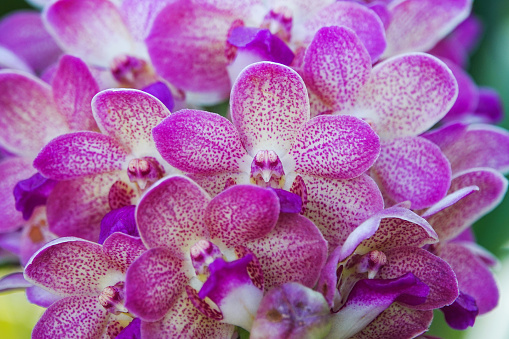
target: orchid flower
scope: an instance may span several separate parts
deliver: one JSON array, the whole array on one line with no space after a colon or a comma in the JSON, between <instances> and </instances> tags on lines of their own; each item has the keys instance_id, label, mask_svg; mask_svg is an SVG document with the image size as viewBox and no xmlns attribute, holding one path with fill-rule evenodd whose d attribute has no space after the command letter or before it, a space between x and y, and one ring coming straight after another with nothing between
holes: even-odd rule
<instances>
[{"instance_id":1,"label":"orchid flower","mask_svg":"<svg viewBox=\"0 0 509 339\"><path fill-rule=\"evenodd\" d=\"M31 164L40 149L53 138L73 130L97 130L89 104L91 99L98 92L98 87L84 63L73 56L63 56L59 63L51 86L28 74L15 71L2 71L0 75L0 83L2 87L1 100L1 115L2 133L0 133L0 144L12 154L0 162L0 170L4 178L0 184L0 193L2 204L2 220L0 232L11 232L24 225L22 240L23 244L20 255L23 263L29 259L35 250L48 241L54 239L55 235L48 231L46 218L52 219L55 211L52 204L48 203L48 209L40 208L32 215L35 207L45 203L51 189L47 189L43 192L36 192L46 181L39 176L32 176L35 172ZM96 199L96 192L88 191L79 197L73 195L66 203ZM18 200L15 204L12 194L18 182L28 178L24 188L18 187L15 195ZM74 219L81 222L89 217L89 211L85 211L79 216ZM39 198L33 199L38 194L42 194ZM23 215L15 209L23 211Z\"/></svg>"},{"instance_id":2,"label":"orchid flower","mask_svg":"<svg viewBox=\"0 0 509 339\"><path fill-rule=\"evenodd\" d=\"M394 203L410 200L414 208L423 208L431 205L445 196L450 183L450 165L438 147L417 135L430 128L444 116L453 104L457 95L457 84L449 69L439 60L431 56L423 54L410 54L398 56L384 61L372 68L368 53L354 33L349 29L342 27L329 27L320 30L306 51L301 71L310 94L312 115L329 114L337 115L352 114L369 122L382 140L381 154L371 170L371 174L379 184L388 201Z\"/></svg>"},{"instance_id":3,"label":"orchid flower","mask_svg":"<svg viewBox=\"0 0 509 339\"><path fill-rule=\"evenodd\" d=\"M126 306L129 311L143 320L141 327L142 336L153 337L162 331L169 336L175 334L221 338L232 334L233 324L249 329L264 290L291 281L295 281L309 287L315 284L326 257L327 245L317 227L304 217L297 214L280 213L280 203L276 194L271 190L251 185L236 185L224 191L213 199L202 189L188 178L179 175L161 179L147 191L137 206L136 219L142 240L149 250L137 259L127 272L126 289Z\"/></svg>"},{"instance_id":4,"label":"orchid flower","mask_svg":"<svg viewBox=\"0 0 509 339\"><path fill-rule=\"evenodd\" d=\"M102 133L94 132L76 132L63 135L54 139L45 146L34 161L34 166L44 176L51 179L62 181L61 185L56 187L58 194L52 203L60 210L50 222L50 229L60 236L79 236L89 240L98 241L100 230L99 224L102 218L109 210L133 204L145 189L168 173L173 169L162 160L155 147L150 132L153 127L170 113L159 100L147 93L132 89L100 91L92 100L93 116ZM96 192L95 200L82 200L74 206L69 204L67 199L76 195L76 191L85 193L89 191ZM85 226L73 222L80 213L90 209L97 211Z\"/></svg>"},{"instance_id":5,"label":"orchid flower","mask_svg":"<svg viewBox=\"0 0 509 339\"><path fill-rule=\"evenodd\" d=\"M338 246L330 255L317 288L323 292L330 306L335 310L339 310L332 318L333 328L332 333L346 339L359 331L358 337L388 337L396 330L400 331L396 337L413 337L426 331L432 319L433 309L452 304L458 295L458 287L454 272L445 261L422 248L423 246L436 243L439 237L427 221L402 206L393 206L374 215L353 231L342 246ZM398 326L387 325L386 318L391 318Z\"/></svg>"},{"instance_id":6,"label":"orchid flower","mask_svg":"<svg viewBox=\"0 0 509 339\"><path fill-rule=\"evenodd\" d=\"M146 36L150 21L156 14L168 1L154 1L144 5L140 14L140 1L124 1L119 7L109 0L59 0L45 7L43 14L43 19L49 32L65 52L78 56L90 65L102 89L114 87L126 87L142 89L158 97L169 109L173 109L174 99L182 100L184 96L168 83L162 82L160 77L156 74L151 63L143 40ZM159 84L156 92L153 88L153 84Z\"/></svg>"},{"instance_id":7,"label":"orchid flower","mask_svg":"<svg viewBox=\"0 0 509 339\"><path fill-rule=\"evenodd\" d=\"M102 245L77 238L61 238L46 245L35 254L28 263L24 272L25 279L35 285L62 297L48 308L34 328L32 338L80 337L87 338L96 338L100 337L115 338L123 328L133 319L125 307L125 275L128 268L146 249L139 238L135 238L121 233L114 233Z\"/></svg>"},{"instance_id":8,"label":"orchid flower","mask_svg":"<svg viewBox=\"0 0 509 339\"><path fill-rule=\"evenodd\" d=\"M194 110L184 110L171 115L154 128L153 134L156 145L162 157L172 165L186 173L210 193L214 195L222 191L226 185L252 183L265 187L282 188L302 195L304 203L304 213L321 229L331 246L335 246L343 241L351 230L372 214L383 208L383 202L376 184L363 173L371 166L378 155L379 147L378 138L368 124L357 118L349 116L321 116L309 120L309 103L304 83L297 73L285 66L267 62L262 62L247 67L240 75L232 90L231 101L231 115L233 123L216 114Z\"/></svg>"}]
</instances>

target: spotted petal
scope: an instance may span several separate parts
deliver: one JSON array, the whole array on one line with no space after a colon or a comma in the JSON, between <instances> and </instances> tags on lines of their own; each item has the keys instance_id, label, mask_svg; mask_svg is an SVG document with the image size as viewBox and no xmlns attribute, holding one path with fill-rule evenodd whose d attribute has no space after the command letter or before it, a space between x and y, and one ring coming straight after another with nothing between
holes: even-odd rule
<instances>
[{"instance_id":1,"label":"spotted petal","mask_svg":"<svg viewBox=\"0 0 509 339\"><path fill-rule=\"evenodd\" d=\"M280 204L277 195L271 190L252 185L235 185L215 197L206 208L204 220L210 232L211 239L217 238L224 242L227 247L232 247L239 244L265 236L274 228L278 219L280 210Z\"/></svg>"},{"instance_id":2,"label":"spotted petal","mask_svg":"<svg viewBox=\"0 0 509 339\"><path fill-rule=\"evenodd\" d=\"M335 111L348 112L353 106L361 88L368 79L371 69L371 60L365 48L353 31L345 27L338 27L334 26L321 28L316 34L305 53L302 72L304 80L308 89L316 94L323 103ZM310 112L315 115L321 112Z\"/></svg>"},{"instance_id":3,"label":"spotted petal","mask_svg":"<svg viewBox=\"0 0 509 339\"><path fill-rule=\"evenodd\" d=\"M260 62L246 67L241 73L233 86L231 94L231 113L233 123L239 132L242 143L250 155L254 156L259 150L274 150L280 157L287 153L294 141L301 127L310 118L309 102L304 82L298 74L290 68L279 64L268 62Z\"/></svg>"},{"instance_id":4,"label":"spotted petal","mask_svg":"<svg viewBox=\"0 0 509 339\"><path fill-rule=\"evenodd\" d=\"M363 117L372 121L376 127L376 131L382 139L389 140L398 137L416 135L426 131L442 118L449 110L456 100L458 89L456 81L452 73L443 62L436 58L427 54L415 53L395 57L376 65L373 69L370 79L363 88L359 96L354 115Z\"/></svg>"},{"instance_id":5,"label":"spotted petal","mask_svg":"<svg viewBox=\"0 0 509 339\"><path fill-rule=\"evenodd\" d=\"M141 329L142 337L151 338L158 338L163 333L170 337L176 337L181 336L189 338L209 338L213 339L230 338L233 334L235 327L231 325L219 322L213 319L208 318L198 311L193 305L185 292L180 295L164 318L158 321L152 322L142 322Z\"/></svg>"},{"instance_id":6,"label":"spotted petal","mask_svg":"<svg viewBox=\"0 0 509 339\"><path fill-rule=\"evenodd\" d=\"M366 122L352 116L317 116L305 124L291 149L290 154L295 160L295 171L304 174L340 179L350 179L358 176L370 168L380 153L380 141L377 135Z\"/></svg>"},{"instance_id":7,"label":"spotted petal","mask_svg":"<svg viewBox=\"0 0 509 339\"><path fill-rule=\"evenodd\" d=\"M148 93L133 89L111 89L100 92L96 95L92 102L92 109L96 120L102 133L106 134L117 140L134 154L139 156L154 153L155 151L151 133L152 129L170 113L166 107L157 99Z\"/></svg>"},{"instance_id":8,"label":"spotted petal","mask_svg":"<svg viewBox=\"0 0 509 339\"><path fill-rule=\"evenodd\" d=\"M183 261L173 256L171 251L163 247L150 249L143 254L129 267L126 277L126 300L125 305L131 313L147 321L156 321L161 319L170 309L179 296L184 291L184 287L190 278L186 274Z\"/></svg>"},{"instance_id":9,"label":"spotted petal","mask_svg":"<svg viewBox=\"0 0 509 339\"><path fill-rule=\"evenodd\" d=\"M118 232L115 232L106 239L103 245L103 250L118 267L121 272L125 273L131 264L147 250L139 237L135 237Z\"/></svg>"},{"instance_id":10,"label":"spotted petal","mask_svg":"<svg viewBox=\"0 0 509 339\"><path fill-rule=\"evenodd\" d=\"M388 198L397 203L410 200L412 209L421 209L436 203L445 196L450 185L451 175L450 165L447 159L436 145L421 137L406 137L383 143L380 156L371 170L371 174L380 185L382 190Z\"/></svg>"},{"instance_id":11,"label":"spotted petal","mask_svg":"<svg viewBox=\"0 0 509 339\"><path fill-rule=\"evenodd\" d=\"M411 51L426 51L431 48L441 39L449 33L461 22L467 17L470 12L472 0L449 0L437 2L432 0L404 0L402 1L392 1L389 6L392 15L392 19L387 29L387 49L385 50L384 57L392 56L398 54Z\"/></svg>"},{"instance_id":12,"label":"spotted petal","mask_svg":"<svg viewBox=\"0 0 509 339\"><path fill-rule=\"evenodd\" d=\"M86 64L78 58L68 55L64 55L60 60L52 80L53 94L53 98L60 113L65 116L71 130L77 131L82 130L97 130L97 126L92 114L91 105L91 101L94 95L99 92L99 87L89 70Z\"/></svg>"},{"instance_id":13,"label":"spotted petal","mask_svg":"<svg viewBox=\"0 0 509 339\"><path fill-rule=\"evenodd\" d=\"M452 180L451 184L450 193L457 191L465 187L476 185L480 190L465 197L454 204L429 217L428 220L434 228L442 241L453 239L482 216L486 214L499 204L507 191L507 179L496 171L488 168L479 168L460 173Z\"/></svg>"},{"instance_id":14,"label":"spotted petal","mask_svg":"<svg viewBox=\"0 0 509 339\"><path fill-rule=\"evenodd\" d=\"M40 286L54 293L64 296L98 296L105 287L114 285L122 279L121 274L103 251L101 245L77 238L59 238L40 249L31 259L27 264L24 272L26 280L37 286Z\"/></svg>"},{"instance_id":15,"label":"spotted petal","mask_svg":"<svg viewBox=\"0 0 509 339\"><path fill-rule=\"evenodd\" d=\"M397 247L384 252L387 258L387 263L378 272L377 277L384 279L391 279L399 277L409 272L412 273L430 288L430 293L423 304L410 306L412 308L422 310L431 310L435 308L439 308L453 303L458 295L458 287L456 277L452 269L445 261L425 250L414 247Z\"/></svg>"},{"instance_id":16,"label":"spotted petal","mask_svg":"<svg viewBox=\"0 0 509 339\"><path fill-rule=\"evenodd\" d=\"M226 119L217 114L195 110L182 110L169 116L153 129L153 136L157 149L163 158L173 166L182 171L199 174L214 174L224 172L238 172L240 168L240 163L247 154L233 125Z\"/></svg>"},{"instance_id":17,"label":"spotted petal","mask_svg":"<svg viewBox=\"0 0 509 339\"><path fill-rule=\"evenodd\" d=\"M379 17L372 11L366 7L354 2L339 1L324 7L310 18L304 25L305 31L300 38L305 42L310 42L317 31L322 27L337 26L345 26L353 30L365 46L371 57L372 62L377 61L382 54L386 46L385 37L385 31L382 23Z\"/></svg>"},{"instance_id":18,"label":"spotted petal","mask_svg":"<svg viewBox=\"0 0 509 339\"><path fill-rule=\"evenodd\" d=\"M457 277L460 291L473 297L479 310L479 314L483 314L490 311L498 304L499 294L497 286L493 275L483 262L468 249L458 244L448 243L439 249L439 255L451 265Z\"/></svg>"},{"instance_id":19,"label":"spotted petal","mask_svg":"<svg viewBox=\"0 0 509 339\"><path fill-rule=\"evenodd\" d=\"M369 217L383 208L383 202L381 194L376 184L371 178L366 175L362 175L356 178L348 180L339 180L308 176L303 176L307 193L307 203L304 211L304 215L312 220L319 228L328 242L330 247L333 248L338 245L342 245L350 233L360 224Z\"/></svg>"},{"instance_id":20,"label":"spotted petal","mask_svg":"<svg viewBox=\"0 0 509 339\"><path fill-rule=\"evenodd\" d=\"M100 338L104 334L110 313L97 302L97 296L72 296L56 302L49 307L35 326L32 333L32 338L37 339L66 338Z\"/></svg>"},{"instance_id":21,"label":"spotted petal","mask_svg":"<svg viewBox=\"0 0 509 339\"><path fill-rule=\"evenodd\" d=\"M116 56L134 53L134 42L115 5L109 1L103 0L62 0L54 3L44 11L43 18L50 33L64 50L75 55L92 64L110 68L111 63Z\"/></svg>"},{"instance_id":22,"label":"spotted petal","mask_svg":"<svg viewBox=\"0 0 509 339\"><path fill-rule=\"evenodd\" d=\"M108 199L109 190L119 176L119 172L114 172L84 177L73 180L58 183L48 198L46 208L48 223L51 231L59 236L74 236L86 239L92 241L98 241L100 233L100 224L102 219L110 210Z\"/></svg>"},{"instance_id":23,"label":"spotted petal","mask_svg":"<svg viewBox=\"0 0 509 339\"><path fill-rule=\"evenodd\" d=\"M162 179L151 187L141 199L137 206L136 213L136 220L142 240L148 248L163 246L168 247L173 255L182 258L185 254L189 255L189 248L199 240L204 238L208 235L203 220L203 215L210 198L206 192L189 179L179 176L175 176Z\"/></svg>"},{"instance_id":24,"label":"spotted petal","mask_svg":"<svg viewBox=\"0 0 509 339\"><path fill-rule=\"evenodd\" d=\"M44 176L56 180L67 180L89 175L103 173L121 169L126 160L128 153L117 140L109 136L94 132L76 132L63 135L54 139L44 147L34 161L34 167Z\"/></svg>"},{"instance_id":25,"label":"spotted petal","mask_svg":"<svg viewBox=\"0 0 509 339\"><path fill-rule=\"evenodd\" d=\"M0 128L2 132L0 136L0 145L7 150L14 153L32 156L38 152L45 144L58 135L70 131L63 117L58 112L52 100L52 93L49 85L34 77L21 72L7 71L0 71L0 112Z\"/></svg>"},{"instance_id":26,"label":"spotted petal","mask_svg":"<svg viewBox=\"0 0 509 339\"><path fill-rule=\"evenodd\" d=\"M262 268L264 276L265 287L266 291L272 287L281 285L287 282L298 282L305 286L310 287L314 286L319 276L322 267L325 263L327 254L327 244L319 231L313 223L306 218L298 214L281 214L278 222L275 228L265 237L256 239L246 243L245 245L258 259Z\"/></svg>"}]
</instances>

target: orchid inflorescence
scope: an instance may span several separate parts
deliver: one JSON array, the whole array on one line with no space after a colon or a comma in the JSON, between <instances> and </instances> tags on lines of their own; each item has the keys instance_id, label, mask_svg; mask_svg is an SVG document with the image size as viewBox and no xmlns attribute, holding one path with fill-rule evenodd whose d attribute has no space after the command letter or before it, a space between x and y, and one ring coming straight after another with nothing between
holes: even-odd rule
<instances>
[{"instance_id":1,"label":"orchid inflorescence","mask_svg":"<svg viewBox=\"0 0 509 339\"><path fill-rule=\"evenodd\" d=\"M43 11L14 13L0 21L0 148L1 197L0 248L15 253L24 270L0 279L0 289L26 288L28 301L47 308L31 333L34 338L232 338L249 336L253 338L414 338L428 331L435 309L442 310L450 327L463 330L498 304L498 290L490 269L498 261L475 242L470 226L500 203L508 187L504 175L509 169L509 132L492 125L503 117L500 100L495 91L478 88L463 68L479 33L479 23L470 15L471 0L266 1L256 0L32 0ZM205 109L229 99L229 112L222 115Z\"/></svg>"}]
</instances>

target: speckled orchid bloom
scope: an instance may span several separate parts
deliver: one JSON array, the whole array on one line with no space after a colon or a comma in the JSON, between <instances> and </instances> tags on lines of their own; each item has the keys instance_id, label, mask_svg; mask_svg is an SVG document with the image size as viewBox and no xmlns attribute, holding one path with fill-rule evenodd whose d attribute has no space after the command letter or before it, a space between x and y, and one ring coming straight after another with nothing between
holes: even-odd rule
<instances>
[{"instance_id":1,"label":"speckled orchid bloom","mask_svg":"<svg viewBox=\"0 0 509 339\"><path fill-rule=\"evenodd\" d=\"M180 104L184 98L183 94L166 82L162 82L160 77L156 74L150 61L144 41L147 35L155 16L169 1L124 1L118 4L108 0L60 0L46 6L43 12L43 19L49 32L65 52L78 56L84 60L91 68L102 89L114 87L124 87L142 89L159 98L169 109L173 109L174 99Z\"/></svg>"},{"instance_id":2,"label":"speckled orchid bloom","mask_svg":"<svg viewBox=\"0 0 509 339\"><path fill-rule=\"evenodd\" d=\"M54 79L51 86L26 73L3 70L0 75L1 97L1 111L0 122L2 126L0 134L0 144L11 154L0 162L0 169L3 179L0 184L1 210L0 233L13 231L25 225L22 238L23 245L19 254L23 263L27 261L37 248L55 237L47 228L47 219L53 218L55 210L49 205L45 208L38 208L32 213L37 206L44 204L55 182L36 194L35 190L45 187L45 179L36 174L31 164L42 147L54 137L77 130L97 130L90 107L90 100L98 91L98 87L84 63L80 59L70 56L63 56L55 70ZM96 199L96 192L90 191L82 196L69 197L68 203ZM82 222L95 212L85 209L80 215L76 215L75 220ZM28 178L25 186L16 187L16 205L12 195L17 183ZM40 193L39 199L33 199Z\"/></svg>"},{"instance_id":3,"label":"speckled orchid bloom","mask_svg":"<svg viewBox=\"0 0 509 339\"><path fill-rule=\"evenodd\" d=\"M285 66L267 62L262 62L247 67L239 77L232 90L231 103L231 122L218 115L202 111L186 110L174 113L154 128L153 134L156 145L163 158L173 166L187 173L211 194L216 194L232 183L252 183L265 187L282 188L302 195L304 203L304 214L318 226L331 246L339 245L352 229L372 214L383 208L381 195L373 180L363 173L371 166L378 155L379 139L366 122L351 116L321 116L309 120L309 103L304 83L297 73Z\"/></svg>"},{"instance_id":4,"label":"speckled orchid bloom","mask_svg":"<svg viewBox=\"0 0 509 339\"><path fill-rule=\"evenodd\" d=\"M438 242L437 235L431 226L421 217L401 206L395 206L377 213L353 231L343 245L336 248L331 254L323 271L318 287L324 294L331 308L337 311L332 318L333 328L331 332L341 338L361 338L394 337L403 338L416 336L427 330L433 317L433 309L452 304L458 295L458 286L454 272L445 261L421 247ZM386 319L391 319L391 325L387 324Z\"/></svg>"},{"instance_id":5,"label":"speckled orchid bloom","mask_svg":"<svg viewBox=\"0 0 509 339\"><path fill-rule=\"evenodd\" d=\"M59 214L50 223L50 227L61 236L77 236L94 241L98 240L100 230L99 225L102 218L109 210L129 205L135 202L143 191L153 183L172 171L171 167L160 157L154 145L150 131L153 127L170 113L159 100L147 93L132 89L112 90L101 91L92 100L93 116L102 133L94 132L76 132L63 135L49 142L40 152L34 162L34 166L44 176L51 179L62 181L61 185L56 187L59 210ZM77 224L72 222L75 218L76 210L80 211L80 204L73 210L67 201L68 197L76 195L76 190L85 193L89 191L96 192L96 200L81 202L91 204L90 208L97 208L99 218L90 221L85 228L79 228Z\"/></svg>"},{"instance_id":6,"label":"speckled orchid bloom","mask_svg":"<svg viewBox=\"0 0 509 339\"><path fill-rule=\"evenodd\" d=\"M386 198L393 203L409 200L414 208L418 209L432 205L445 196L450 183L450 164L437 146L417 135L429 129L445 115L454 103L457 95L457 83L446 65L434 57L424 54L406 54L383 61L372 68L368 53L352 31L343 27L330 27L319 30L306 52L300 71L309 90L311 101L311 115L335 114L350 114L364 119L371 124L383 142L380 155L370 172L380 186Z\"/></svg>"},{"instance_id":7,"label":"speckled orchid bloom","mask_svg":"<svg viewBox=\"0 0 509 339\"><path fill-rule=\"evenodd\" d=\"M280 213L280 203L277 196L272 190L250 185L235 185L212 199L207 193L188 178L181 176L163 178L146 192L137 206L136 219L142 240L149 250L134 262L127 272L126 289L126 306L130 312L144 320L141 326L142 336L154 337L161 333L169 336L177 334L196 337L225 338L233 333L233 324L249 329L264 290L291 281L295 281L309 287L315 284L326 257L327 245L316 226L298 213Z\"/></svg>"},{"instance_id":8,"label":"speckled orchid bloom","mask_svg":"<svg viewBox=\"0 0 509 339\"><path fill-rule=\"evenodd\" d=\"M114 233L102 245L76 238L61 238L50 243L39 250L31 259L25 268L25 279L33 284L62 297L47 309L35 327L32 333L32 338L70 338L74 337L91 338L115 338L123 328L127 326L132 318L125 306L125 275L128 268L136 258L140 256L146 249L139 238L135 238L121 233Z\"/></svg>"}]
</instances>

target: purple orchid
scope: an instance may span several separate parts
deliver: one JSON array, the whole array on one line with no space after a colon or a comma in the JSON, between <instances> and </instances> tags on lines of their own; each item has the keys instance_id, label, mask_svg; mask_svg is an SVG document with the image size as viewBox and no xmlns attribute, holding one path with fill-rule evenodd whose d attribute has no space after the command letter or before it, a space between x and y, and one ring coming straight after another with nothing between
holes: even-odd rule
<instances>
[{"instance_id":1,"label":"purple orchid","mask_svg":"<svg viewBox=\"0 0 509 339\"><path fill-rule=\"evenodd\" d=\"M452 304L459 294L455 273L445 261L423 249L423 246L436 243L439 237L427 221L404 207L394 206L375 214L352 232L343 245L338 247L332 252L324 269L317 289L322 291L333 310L339 310L333 318L333 332L345 339L359 332L355 337L389 337L396 329L401 331L396 337L411 337L425 332L431 322L433 309ZM396 327L387 325L386 318L391 318L394 323L399 323Z\"/></svg>"},{"instance_id":2,"label":"purple orchid","mask_svg":"<svg viewBox=\"0 0 509 339\"><path fill-rule=\"evenodd\" d=\"M144 92L132 89L104 90L92 99L93 116L102 133L94 132L76 132L63 135L49 142L41 151L34 162L34 167L47 178L63 181L54 189L58 191L53 200L48 200L48 209L54 207L59 209L50 220L50 228L59 236L78 236L90 240L97 241L99 237L101 219L110 210L130 205L136 202L142 192L152 184L168 173L172 172L172 168L162 160L155 147L150 132L153 127L170 113L164 105L154 97ZM82 200L74 206L70 205L67 199L76 195L76 190L86 194L90 191L95 192L95 200ZM77 211L94 211L86 225L74 221L81 216Z\"/></svg>"},{"instance_id":3,"label":"purple orchid","mask_svg":"<svg viewBox=\"0 0 509 339\"><path fill-rule=\"evenodd\" d=\"M62 336L71 337L87 337L92 338L103 337L114 338L132 319L124 305L125 293L124 288L126 271L133 261L141 255L146 249L139 238L135 238L121 233L114 233L101 245L76 238L62 238L48 244L39 250L31 259L25 268L24 274L26 281L62 297L48 308L34 328L32 338L53 338Z\"/></svg>"},{"instance_id":4,"label":"purple orchid","mask_svg":"<svg viewBox=\"0 0 509 339\"><path fill-rule=\"evenodd\" d=\"M372 68L368 53L360 41L352 31L343 27L329 27L320 30L306 51L300 71L309 90L312 115L339 115L350 114L364 119L370 123L382 140L380 157L371 169L371 174L379 184L387 200L393 204L409 200L414 208L422 208L432 205L445 196L450 183L450 165L438 147L417 135L430 128L444 116L453 104L457 95L457 84L449 69L436 58L425 54L407 54L388 59Z\"/></svg>"},{"instance_id":5,"label":"purple orchid","mask_svg":"<svg viewBox=\"0 0 509 339\"><path fill-rule=\"evenodd\" d=\"M285 66L267 62L262 62L247 67L241 74L232 89L231 104L232 123L219 115L195 110L184 110L171 115L154 128L153 134L156 145L163 158L173 166L183 171L214 196L233 183L252 183L265 187L282 188L300 194L303 198L304 215L310 218L321 230L332 247L342 243L350 231L372 214L383 208L383 201L376 185L364 172L373 164L379 153L379 139L368 124L357 118L349 116L321 116L309 120L309 103L304 83L297 73Z\"/></svg>"},{"instance_id":6,"label":"purple orchid","mask_svg":"<svg viewBox=\"0 0 509 339\"><path fill-rule=\"evenodd\" d=\"M251 185L236 185L226 190L213 199L202 189L186 177L175 176L162 179L147 191L137 206L136 219L142 240L149 250L133 263L127 272L126 289L126 306L129 311L142 319L141 332L143 336L153 337L162 331L168 335L179 333L189 336L224 337L232 334L233 328L232 323L249 329L253 320L263 291L290 281L296 281L310 288L316 283L320 270L326 259L327 245L316 226L304 217L297 214L280 214L280 204L274 191Z\"/></svg>"}]
</instances>

